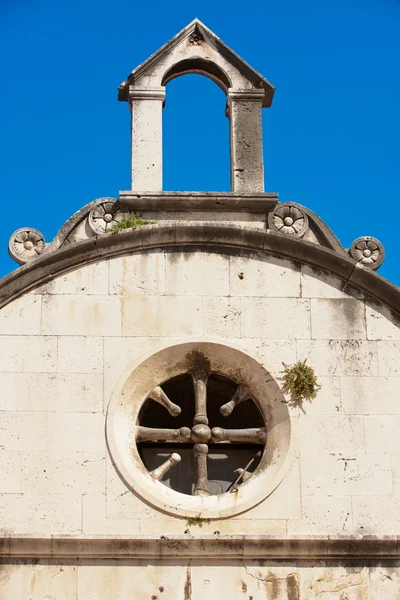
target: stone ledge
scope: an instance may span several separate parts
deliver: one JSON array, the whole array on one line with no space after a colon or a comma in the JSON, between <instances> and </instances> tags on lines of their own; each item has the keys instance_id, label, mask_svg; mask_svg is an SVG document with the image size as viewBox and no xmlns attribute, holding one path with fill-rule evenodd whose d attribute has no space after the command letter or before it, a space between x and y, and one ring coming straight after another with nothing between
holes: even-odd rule
<instances>
[{"instance_id":1,"label":"stone ledge","mask_svg":"<svg viewBox=\"0 0 400 600\"><path fill-rule=\"evenodd\" d=\"M119 200L123 205L128 207L132 210L151 211L174 211L185 212L202 211L207 212L214 211L235 212L266 213L273 209L278 202L278 193L254 193L198 192L169 192L141 193L129 191L121 191L119 195Z\"/></svg>"},{"instance_id":2,"label":"stone ledge","mask_svg":"<svg viewBox=\"0 0 400 600\"><path fill-rule=\"evenodd\" d=\"M146 559L150 558L165 559L176 558L183 559L198 558L231 559L288 560L361 561L391 561L400 559L400 536L377 537L373 536L357 537L324 536L320 537L297 537L285 538L270 536L222 536L218 535L197 537L189 536L144 536L133 538L118 536L109 537L100 535L91 537L81 537L55 536L38 538L32 537L0 537L0 559L48 558L57 559L75 558L118 559Z\"/></svg>"},{"instance_id":3,"label":"stone ledge","mask_svg":"<svg viewBox=\"0 0 400 600\"><path fill-rule=\"evenodd\" d=\"M313 267L331 274L361 290L388 307L395 314L400 314L400 289L369 269L358 264L349 256L304 240L270 232L260 229L251 229L230 225L187 225L171 224L169 225L148 225L133 229L91 238L41 255L36 259L15 270L0 280L0 307L33 288L46 283L54 278L80 266L132 252L146 251L157 248L178 248L181 252L191 248L228 249L232 252L255 251L280 257Z\"/></svg>"}]
</instances>

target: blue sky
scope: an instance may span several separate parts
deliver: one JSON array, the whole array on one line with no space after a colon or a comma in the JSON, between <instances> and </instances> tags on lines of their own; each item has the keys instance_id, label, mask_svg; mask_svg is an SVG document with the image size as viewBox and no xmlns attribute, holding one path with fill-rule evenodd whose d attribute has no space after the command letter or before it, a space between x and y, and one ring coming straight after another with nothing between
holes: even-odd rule
<instances>
[{"instance_id":1,"label":"blue sky","mask_svg":"<svg viewBox=\"0 0 400 600\"><path fill-rule=\"evenodd\" d=\"M0 7L0 45L2 88L0 99L0 183L5 217L0 234L0 276L17 267L7 254L8 238L20 226L35 226L49 242L71 214L95 198L118 195L119 190L130 189L130 117L127 104L117 102L117 87L130 72L196 16L277 87L272 108L263 110L265 178L267 191L277 191L281 201L296 201L308 207L324 219L346 248L360 235L371 235L383 241L387 255L379 273L400 286L397 240L400 230L397 222L400 199L399 111L400 103L400 0L264 0L260 2L149 2L89 0L2 0ZM228 122L224 115L225 96L209 79L189 74L168 84L164 123L164 190L229 191Z\"/></svg>"}]
</instances>

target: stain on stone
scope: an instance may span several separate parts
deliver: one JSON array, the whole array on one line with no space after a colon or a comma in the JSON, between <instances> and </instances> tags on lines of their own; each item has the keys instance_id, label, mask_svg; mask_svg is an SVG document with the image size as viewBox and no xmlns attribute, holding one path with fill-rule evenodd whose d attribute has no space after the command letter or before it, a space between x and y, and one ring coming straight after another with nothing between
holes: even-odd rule
<instances>
[{"instance_id":1,"label":"stain on stone","mask_svg":"<svg viewBox=\"0 0 400 600\"><path fill-rule=\"evenodd\" d=\"M184 594L184 600L191 600L192 596L191 572L190 562L187 567L186 580L185 579Z\"/></svg>"},{"instance_id":2,"label":"stain on stone","mask_svg":"<svg viewBox=\"0 0 400 600\"><path fill-rule=\"evenodd\" d=\"M242 582L242 592L245 593L247 592L247 587L246 583L242 581L241 584Z\"/></svg>"},{"instance_id":3,"label":"stain on stone","mask_svg":"<svg viewBox=\"0 0 400 600\"><path fill-rule=\"evenodd\" d=\"M300 598L299 591L298 578L296 573L292 573L287 576L286 584L287 588L287 599L290 600L299 600Z\"/></svg>"},{"instance_id":4,"label":"stain on stone","mask_svg":"<svg viewBox=\"0 0 400 600\"><path fill-rule=\"evenodd\" d=\"M186 355L185 360L187 370L192 371L198 371L211 372L211 364L208 358L203 353L196 350L193 350Z\"/></svg>"},{"instance_id":5,"label":"stain on stone","mask_svg":"<svg viewBox=\"0 0 400 600\"><path fill-rule=\"evenodd\" d=\"M244 274L245 273L241 272L238 274L238 278L241 280L245 279L244 278Z\"/></svg>"}]
</instances>

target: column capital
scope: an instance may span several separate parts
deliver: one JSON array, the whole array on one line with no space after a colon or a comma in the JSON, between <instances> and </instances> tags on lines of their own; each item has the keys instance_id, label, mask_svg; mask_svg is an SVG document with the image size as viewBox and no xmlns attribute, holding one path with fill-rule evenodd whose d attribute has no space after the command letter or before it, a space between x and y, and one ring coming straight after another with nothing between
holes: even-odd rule
<instances>
[{"instance_id":1,"label":"column capital","mask_svg":"<svg viewBox=\"0 0 400 600\"><path fill-rule=\"evenodd\" d=\"M161 86L144 88L136 88L130 84L128 95L130 101L135 100L151 100L160 101L164 102L165 98L165 86Z\"/></svg>"},{"instance_id":2,"label":"column capital","mask_svg":"<svg viewBox=\"0 0 400 600\"><path fill-rule=\"evenodd\" d=\"M260 90L254 89L241 89L229 88L227 95L228 103L232 100L260 102L262 103L264 101L265 91L261 89Z\"/></svg>"}]
</instances>

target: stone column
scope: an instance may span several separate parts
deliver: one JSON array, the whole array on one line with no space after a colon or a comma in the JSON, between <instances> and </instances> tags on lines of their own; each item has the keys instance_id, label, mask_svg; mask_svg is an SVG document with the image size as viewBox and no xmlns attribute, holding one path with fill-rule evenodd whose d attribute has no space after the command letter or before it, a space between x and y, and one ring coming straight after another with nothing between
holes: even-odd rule
<instances>
[{"instance_id":1,"label":"stone column","mask_svg":"<svg viewBox=\"0 0 400 600\"><path fill-rule=\"evenodd\" d=\"M137 89L130 85L129 90L129 103L132 115L131 136L131 154L132 158L131 169L132 175L131 190L141 192L155 192L162 191L162 113L165 96L165 86L142 89Z\"/></svg>"},{"instance_id":2,"label":"stone column","mask_svg":"<svg viewBox=\"0 0 400 600\"><path fill-rule=\"evenodd\" d=\"M261 110L264 98L264 90L237 90L230 88L228 94L227 114L230 120L230 146L231 168L231 192L264 192L264 179L262 145L262 131Z\"/></svg>"}]
</instances>

